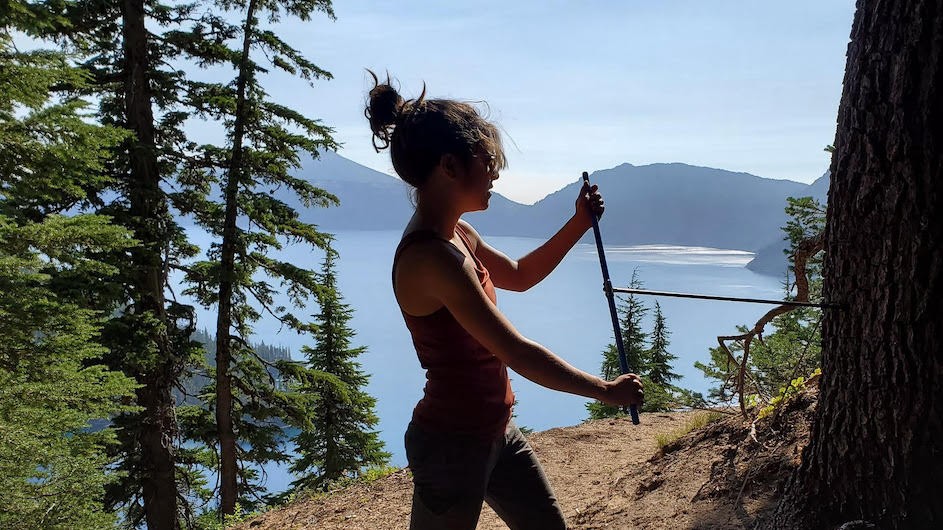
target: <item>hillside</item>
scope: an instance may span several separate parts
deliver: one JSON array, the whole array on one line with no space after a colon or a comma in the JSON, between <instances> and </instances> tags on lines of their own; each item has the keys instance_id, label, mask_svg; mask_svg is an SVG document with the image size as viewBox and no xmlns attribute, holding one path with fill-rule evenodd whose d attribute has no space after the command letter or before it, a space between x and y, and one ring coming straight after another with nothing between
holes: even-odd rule
<instances>
[{"instance_id":1,"label":"hillside","mask_svg":"<svg viewBox=\"0 0 943 530\"><path fill-rule=\"evenodd\" d=\"M561 503L571 529L631 528L654 529L749 529L775 506L782 484L798 464L801 450L808 441L808 430L817 396L813 387L791 401L777 413L756 423L755 430L738 415L727 415L658 449L657 436L676 432L704 412L685 412L642 415L642 424L634 427L627 419L591 421L578 426L548 430L529 436ZM303 499L235 526L240 530L336 530L375 529L394 530L407 528L412 485L407 469L370 483L356 485L325 495ZM487 506L477 528L491 530L507 528Z\"/></svg>"}]
</instances>

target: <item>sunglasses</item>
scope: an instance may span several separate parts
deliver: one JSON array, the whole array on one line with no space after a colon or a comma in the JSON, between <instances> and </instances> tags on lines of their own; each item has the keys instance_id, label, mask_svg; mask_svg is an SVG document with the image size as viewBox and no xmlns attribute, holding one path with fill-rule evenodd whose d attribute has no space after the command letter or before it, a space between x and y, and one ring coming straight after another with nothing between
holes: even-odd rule
<instances>
[{"instance_id":1,"label":"sunglasses","mask_svg":"<svg viewBox=\"0 0 943 530\"><path fill-rule=\"evenodd\" d=\"M486 171L490 174L493 174L497 172L496 163L496 155L491 153L487 153L475 154L471 155L475 158L481 159L485 166Z\"/></svg>"}]
</instances>

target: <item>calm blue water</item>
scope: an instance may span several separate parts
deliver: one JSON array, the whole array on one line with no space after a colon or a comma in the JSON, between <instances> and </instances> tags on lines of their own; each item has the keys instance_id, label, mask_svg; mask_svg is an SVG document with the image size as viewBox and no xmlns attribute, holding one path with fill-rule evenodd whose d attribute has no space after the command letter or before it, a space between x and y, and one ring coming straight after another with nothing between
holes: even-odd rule
<instances>
[{"instance_id":1,"label":"calm blue water","mask_svg":"<svg viewBox=\"0 0 943 530\"><path fill-rule=\"evenodd\" d=\"M343 299L355 310L351 325L357 333L353 344L369 348L360 361L371 377L367 392L376 397L381 436L392 455L392 465L404 466L403 434L413 407L421 396L424 377L392 294L389 266L400 235L400 230L337 232L335 246L339 253L338 280ZM575 366L592 373L598 373L603 348L614 340L595 246L579 244L547 279L526 293L498 291L498 305L522 334L543 344ZM759 275L743 267L753 255L742 251L663 246L607 247L607 259L614 287L626 286L636 266L646 289L780 299L782 290L779 279ZM763 305L662 298L660 303L671 333L670 351L679 357L674 370L682 376L681 386L704 392L709 385L692 365L696 361L707 361L709 348L716 345L716 336L734 331L737 324L752 323L768 309ZM586 418L585 398L544 389L512 373L512 384L518 399L517 423L538 430L577 424ZM290 347L293 354L310 341L266 318L256 324L256 339ZM488 243L512 257L521 257L542 242L537 239L510 237L488 237ZM288 247L282 256L299 265L320 269L321 255L306 248ZM283 468L267 467L269 491L282 491L292 479ZM202 310L198 326L213 329L215 318ZM297 313L302 318L318 312L316 304ZM206 243L206 235L193 234L194 243ZM654 308L655 299L646 296L644 301Z\"/></svg>"}]
</instances>

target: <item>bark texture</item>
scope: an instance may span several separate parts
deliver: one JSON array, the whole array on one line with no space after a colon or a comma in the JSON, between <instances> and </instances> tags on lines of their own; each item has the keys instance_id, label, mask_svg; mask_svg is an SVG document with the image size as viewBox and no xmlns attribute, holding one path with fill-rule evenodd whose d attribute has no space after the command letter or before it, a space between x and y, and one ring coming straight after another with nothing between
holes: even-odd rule
<instances>
[{"instance_id":1,"label":"bark texture","mask_svg":"<svg viewBox=\"0 0 943 530\"><path fill-rule=\"evenodd\" d=\"M943 380L943 161L943 0L897 1L860 0L855 16L838 119L827 222L824 291L827 302L842 304L841 309L826 309L823 320L823 374L817 419L799 471L790 482L774 517L766 525L771 528L834 528L853 521L859 528L943 528L943 409L940 391Z\"/></svg>"},{"instance_id":2,"label":"bark texture","mask_svg":"<svg viewBox=\"0 0 943 530\"><path fill-rule=\"evenodd\" d=\"M174 382L174 363L166 327L167 318L163 288L164 282L164 261L162 256L167 208L160 186L151 91L149 81L148 35L145 26L144 0L126 0L122 3L123 43L125 58L123 82L126 125L136 136L130 143L129 196L131 227L141 243L131 250L132 284L135 313L149 316L142 319L147 340L155 350L156 361L142 363L143 369L134 376L142 386L137 390L138 404L143 408L141 426L138 433L143 471L142 491L146 522L149 530L175 530L179 528L173 447L176 425L171 387Z\"/></svg>"}]
</instances>

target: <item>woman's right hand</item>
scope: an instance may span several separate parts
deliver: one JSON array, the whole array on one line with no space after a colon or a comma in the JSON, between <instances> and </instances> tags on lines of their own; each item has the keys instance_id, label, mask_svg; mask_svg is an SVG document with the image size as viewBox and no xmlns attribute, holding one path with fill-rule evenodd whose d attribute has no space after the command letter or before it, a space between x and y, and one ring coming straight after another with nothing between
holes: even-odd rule
<instances>
[{"instance_id":1,"label":"woman's right hand","mask_svg":"<svg viewBox=\"0 0 943 530\"><path fill-rule=\"evenodd\" d=\"M635 374L623 374L612 381L607 382L605 393L601 400L608 404L617 406L636 405L641 405L644 397L643 386L640 378Z\"/></svg>"}]
</instances>

